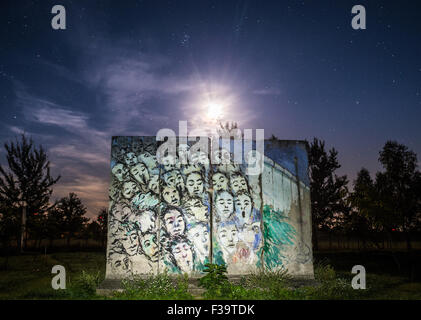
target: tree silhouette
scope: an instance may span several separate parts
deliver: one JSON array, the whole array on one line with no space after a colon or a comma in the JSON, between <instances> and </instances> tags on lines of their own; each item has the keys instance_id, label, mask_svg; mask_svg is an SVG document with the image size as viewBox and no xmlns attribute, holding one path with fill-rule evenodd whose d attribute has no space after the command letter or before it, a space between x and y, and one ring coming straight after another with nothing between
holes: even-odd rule
<instances>
[{"instance_id":1,"label":"tree silhouette","mask_svg":"<svg viewBox=\"0 0 421 320\"><path fill-rule=\"evenodd\" d=\"M318 251L318 241L317 234L318 230L324 230L331 233L333 228L339 224L341 217L348 209L346 198L348 192L347 187L348 182L346 175L342 176L338 176L334 173L340 166L337 157L337 151L333 148L327 152L325 149L325 142L316 138L314 138L308 149L311 198L312 217L313 233L313 241L314 249Z\"/></svg>"},{"instance_id":2,"label":"tree silhouette","mask_svg":"<svg viewBox=\"0 0 421 320\"><path fill-rule=\"evenodd\" d=\"M398 228L406 234L407 249L411 250L411 231L415 229L420 216L421 206L421 174L417 169L417 158L416 154L405 146L394 141L387 141L383 148L379 154L379 160L385 170L376 174L376 187L380 200L379 204L383 210L383 216L381 220L389 233L392 228Z\"/></svg>"},{"instance_id":3,"label":"tree silhouette","mask_svg":"<svg viewBox=\"0 0 421 320\"><path fill-rule=\"evenodd\" d=\"M27 215L27 224L28 228L34 227L37 221L33 218L35 214L42 214L52 207L50 203L50 197L52 193L52 186L59 180L60 176L53 178L50 174L50 164L47 155L42 146L36 147L33 143L32 138L28 138L25 134L22 134L19 140L9 142L4 144L7 153L6 157L8 166L8 171L0 165L0 201L6 210L4 214L19 216L19 210L25 204ZM16 219L20 224L23 219Z\"/></svg>"},{"instance_id":4,"label":"tree silhouette","mask_svg":"<svg viewBox=\"0 0 421 320\"><path fill-rule=\"evenodd\" d=\"M352 208L351 214L347 218L346 224L348 230L362 239L364 248L367 240L371 240L378 248L379 244L375 236L384 231L385 219L384 213L379 205L379 198L376 187L376 183L372 179L368 170L363 167L358 173L355 181L354 182L354 188L349 197Z\"/></svg>"},{"instance_id":5,"label":"tree silhouette","mask_svg":"<svg viewBox=\"0 0 421 320\"><path fill-rule=\"evenodd\" d=\"M57 209L63 218L63 230L67 236L67 245L70 246L70 239L75 236L76 233L83 231L84 225L90 220L84 216L87 211L86 207L82 203L82 202L75 193L69 193L69 196L61 198L57 206Z\"/></svg>"},{"instance_id":6,"label":"tree silhouette","mask_svg":"<svg viewBox=\"0 0 421 320\"><path fill-rule=\"evenodd\" d=\"M106 208L102 208L100 211L98 217L97 215L96 223L98 224L99 228L99 232L98 239L101 241L102 247L105 247L106 237L107 239L108 223L108 211Z\"/></svg>"}]
</instances>

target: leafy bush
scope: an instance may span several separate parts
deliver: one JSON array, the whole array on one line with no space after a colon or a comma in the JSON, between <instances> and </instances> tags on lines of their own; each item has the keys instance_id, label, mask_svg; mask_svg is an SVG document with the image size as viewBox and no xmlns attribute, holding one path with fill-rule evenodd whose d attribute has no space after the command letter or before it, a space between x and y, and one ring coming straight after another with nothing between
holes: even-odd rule
<instances>
[{"instance_id":1,"label":"leafy bush","mask_svg":"<svg viewBox=\"0 0 421 320\"><path fill-rule=\"evenodd\" d=\"M84 299L96 296L96 289L102 279L101 272L99 271L95 273L89 273L82 270L81 275L77 277L74 281L69 281L69 293L72 298L79 299Z\"/></svg>"},{"instance_id":2,"label":"leafy bush","mask_svg":"<svg viewBox=\"0 0 421 320\"><path fill-rule=\"evenodd\" d=\"M316 264L314 270L315 278L319 284L315 286L300 288L298 291L302 294L304 299L346 299L361 298L361 294L366 294L360 290L354 290L351 285L351 280L338 277L333 267L329 264L327 259Z\"/></svg>"},{"instance_id":3,"label":"leafy bush","mask_svg":"<svg viewBox=\"0 0 421 320\"><path fill-rule=\"evenodd\" d=\"M206 263L203 271L207 274L199 279L199 286L204 287L206 290L204 297L208 299L214 299L223 298L229 296L231 291L231 286L226 275L227 270L224 264L220 265L216 264Z\"/></svg>"},{"instance_id":4,"label":"leafy bush","mask_svg":"<svg viewBox=\"0 0 421 320\"><path fill-rule=\"evenodd\" d=\"M314 267L314 271L315 279L321 281L331 281L335 279L336 279L336 273L333 267L329 264L327 260L323 260L315 265Z\"/></svg>"}]
</instances>

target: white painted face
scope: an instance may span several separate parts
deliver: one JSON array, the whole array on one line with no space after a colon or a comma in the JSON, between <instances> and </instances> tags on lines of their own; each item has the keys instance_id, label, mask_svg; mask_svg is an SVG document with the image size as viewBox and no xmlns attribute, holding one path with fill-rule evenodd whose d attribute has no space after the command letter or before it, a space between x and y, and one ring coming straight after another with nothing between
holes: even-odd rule
<instances>
[{"instance_id":1,"label":"white painted face","mask_svg":"<svg viewBox=\"0 0 421 320\"><path fill-rule=\"evenodd\" d=\"M161 161L165 171L170 171L176 168L176 160L174 156L170 154L169 154L166 156L162 157Z\"/></svg>"},{"instance_id":2,"label":"white painted face","mask_svg":"<svg viewBox=\"0 0 421 320\"><path fill-rule=\"evenodd\" d=\"M188 145L184 144L180 144L178 147L178 154L179 160L182 164L186 164L189 158L189 151L190 147Z\"/></svg>"},{"instance_id":3,"label":"white painted face","mask_svg":"<svg viewBox=\"0 0 421 320\"><path fill-rule=\"evenodd\" d=\"M132 200L132 204L136 205L139 209L143 210L144 209L148 209L156 206L159 202L159 197L156 195L150 192L146 193L140 193Z\"/></svg>"},{"instance_id":4,"label":"white painted face","mask_svg":"<svg viewBox=\"0 0 421 320\"><path fill-rule=\"evenodd\" d=\"M222 220L228 220L229 216L233 213L234 209L233 196L229 193L225 191L216 196L216 211L221 219Z\"/></svg>"},{"instance_id":5,"label":"white painted face","mask_svg":"<svg viewBox=\"0 0 421 320\"><path fill-rule=\"evenodd\" d=\"M175 184L176 176L174 172L175 171L169 171L164 174L164 180L166 185L172 187L176 187L176 182Z\"/></svg>"},{"instance_id":6,"label":"white painted face","mask_svg":"<svg viewBox=\"0 0 421 320\"><path fill-rule=\"evenodd\" d=\"M164 175L165 182L168 186L177 188L178 189L182 191L183 191L185 187L183 178L181 174L178 170L171 170L173 171L166 172Z\"/></svg>"},{"instance_id":7,"label":"white painted face","mask_svg":"<svg viewBox=\"0 0 421 320\"><path fill-rule=\"evenodd\" d=\"M120 240L126 252L129 256L132 256L138 253L139 243L139 237L137 232L136 231L132 231L127 234L122 234Z\"/></svg>"},{"instance_id":8,"label":"white painted face","mask_svg":"<svg viewBox=\"0 0 421 320\"><path fill-rule=\"evenodd\" d=\"M199 253L203 256L207 256L209 253L209 233L206 226L200 224L195 226L188 231L188 237L191 242L193 242L194 246Z\"/></svg>"},{"instance_id":9,"label":"white painted face","mask_svg":"<svg viewBox=\"0 0 421 320\"><path fill-rule=\"evenodd\" d=\"M111 265L111 267L115 273L118 273L126 271L127 267L126 268L125 261L126 255L121 253L117 253L115 252L110 255L108 263L112 264Z\"/></svg>"},{"instance_id":10,"label":"white painted face","mask_svg":"<svg viewBox=\"0 0 421 320\"><path fill-rule=\"evenodd\" d=\"M226 225L218 228L218 238L220 243L223 248L231 254L235 252L236 248L236 244L237 244L239 240L238 237L238 232L236 227L234 223L230 225Z\"/></svg>"},{"instance_id":11,"label":"white painted face","mask_svg":"<svg viewBox=\"0 0 421 320\"><path fill-rule=\"evenodd\" d=\"M127 175L128 169L122 164L118 163L112 168L112 172L113 174L117 179L117 180L121 182L125 180Z\"/></svg>"},{"instance_id":12,"label":"white painted face","mask_svg":"<svg viewBox=\"0 0 421 320\"><path fill-rule=\"evenodd\" d=\"M127 199L132 199L138 192L139 194L139 187L134 182L130 181L126 182L123 185L122 195Z\"/></svg>"},{"instance_id":13,"label":"white painted face","mask_svg":"<svg viewBox=\"0 0 421 320\"><path fill-rule=\"evenodd\" d=\"M193 255L192 250L188 243L184 242L182 242L175 244L172 248L172 253L178 265L183 273L185 272L189 272L193 270Z\"/></svg>"},{"instance_id":14,"label":"white painted face","mask_svg":"<svg viewBox=\"0 0 421 320\"><path fill-rule=\"evenodd\" d=\"M247 221L250 219L251 215L252 208L252 204L250 196L246 194L239 194L235 199L235 208L238 216Z\"/></svg>"},{"instance_id":15,"label":"white painted face","mask_svg":"<svg viewBox=\"0 0 421 320\"><path fill-rule=\"evenodd\" d=\"M132 213L131 209L127 206L124 206L120 204L116 204L113 209L113 216L115 220L122 221L127 219Z\"/></svg>"},{"instance_id":16,"label":"white painted face","mask_svg":"<svg viewBox=\"0 0 421 320\"><path fill-rule=\"evenodd\" d=\"M151 175L148 186L149 190L155 194L159 194L159 176L157 175L153 175L152 177Z\"/></svg>"},{"instance_id":17,"label":"white painted face","mask_svg":"<svg viewBox=\"0 0 421 320\"><path fill-rule=\"evenodd\" d=\"M142 213L139 218L140 226L142 234L147 232L151 232L155 230L155 225L156 219L154 211L148 210L143 212Z\"/></svg>"},{"instance_id":18,"label":"white painted face","mask_svg":"<svg viewBox=\"0 0 421 320\"><path fill-rule=\"evenodd\" d=\"M149 181L149 173L145 164L141 163L138 163L130 169L130 172L136 181L143 185L148 183Z\"/></svg>"},{"instance_id":19,"label":"white painted face","mask_svg":"<svg viewBox=\"0 0 421 320\"><path fill-rule=\"evenodd\" d=\"M202 196L204 189L203 181L201 175L195 172L188 175L186 181L186 187L190 196Z\"/></svg>"},{"instance_id":20,"label":"white painted face","mask_svg":"<svg viewBox=\"0 0 421 320\"><path fill-rule=\"evenodd\" d=\"M179 206L180 204L180 196L178 191L175 187L171 187L167 186L163 188L162 195L164 199L167 203L175 206Z\"/></svg>"},{"instance_id":21,"label":"white painted face","mask_svg":"<svg viewBox=\"0 0 421 320\"><path fill-rule=\"evenodd\" d=\"M198 164L204 166L206 167L204 168L208 168L210 163L207 153L206 153L202 151L198 151L200 152L195 152L190 154L190 160L192 164Z\"/></svg>"},{"instance_id":22,"label":"white painted face","mask_svg":"<svg viewBox=\"0 0 421 320\"><path fill-rule=\"evenodd\" d=\"M213 186L214 191L223 191L221 190L227 191L228 189L228 178L223 174L218 172L212 176L212 180Z\"/></svg>"},{"instance_id":23,"label":"white painted face","mask_svg":"<svg viewBox=\"0 0 421 320\"><path fill-rule=\"evenodd\" d=\"M230 153L229 151L225 149L221 149L214 152L214 162L217 164L226 164L230 163Z\"/></svg>"},{"instance_id":24,"label":"white painted face","mask_svg":"<svg viewBox=\"0 0 421 320\"><path fill-rule=\"evenodd\" d=\"M243 176L239 175L232 175L230 181L232 190L234 194L238 193L241 190L248 191L247 188L247 184L246 180Z\"/></svg>"},{"instance_id":25,"label":"white painted face","mask_svg":"<svg viewBox=\"0 0 421 320\"><path fill-rule=\"evenodd\" d=\"M192 198L194 199L189 199L185 204L186 210L188 210L188 213L192 215L199 221L206 221L207 219L208 211L208 207L201 202L200 199Z\"/></svg>"},{"instance_id":26,"label":"white painted face","mask_svg":"<svg viewBox=\"0 0 421 320\"><path fill-rule=\"evenodd\" d=\"M131 167L137 164L138 161L136 155L132 152L128 152L125 156L125 162L128 167Z\"/></svg>"},{"instance_id":27,"label":"white painted face","mask_svg":"<svg viewBox=\"0 0 421 320\"><path fill-rule=\"evenodd\" d=\"M146 233L141 237L140 242L141 247L146 256L153 262L157 262L158 261L159 253L158 247L156 241L156 235L152 233Z\"/></svg>"},{"instance_id":28,"label":"white painted face","mask_svg":"<svg viewBox=\"0 0 421 320\"><path fill-rule=\"evenodd\" d=\"M174 209L167 212L163 218L165 227L170 236L174 236L183 234L185 230L185 223L182 215L179 211Z\"/></svg>"},{"instance_id":29,"label":"white painted face","mask_svg":"<svg viewBox=\"0 0 421 320\"><path fill-rule=\"evenodd\" d=\"M242 232L242 239L246 242L250 244L254 242L256 234L260 233L260 222L254 222L254 223L246 225Z\"/></svg>"},{"instance_id":30,"label":"white painted face","mask_svg":"<svg viewBox=\"0 0 421 320\"><path fill-rule=\"evenodd\" d=\"M148 152L143 152L145 153L140 154L138 158L139 161L143 162L147 166L149 170L152 170L156 168L157 166L157 161L156 156L152 155Z\"/></svg>"}]
</instances>

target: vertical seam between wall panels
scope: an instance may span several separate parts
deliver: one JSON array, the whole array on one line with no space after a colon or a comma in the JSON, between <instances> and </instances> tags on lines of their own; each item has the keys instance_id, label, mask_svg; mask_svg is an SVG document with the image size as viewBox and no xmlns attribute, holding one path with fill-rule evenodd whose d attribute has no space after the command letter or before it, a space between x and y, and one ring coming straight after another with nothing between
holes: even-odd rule
<instances>
[{"instance_id":1,"label":"vertical seam between wall panels","mask_svg":"<svg viewBox=\"0 0 421 320\"><path fill-rule=\"evenodd\" d=\"M208 138L208 142L209 142L210 139L210 144L208 143L208 154L210 166L209 164L208 185L210 186L212 182L212 187L208 188L209 200L210 208L209 217L210 237L210 243L209 256L210 260L209 263L213 264L213 212L213 184L212 180L213 174L213 164L211 160L211 153L210 153L212 149L212 139ZM212 192L209 192L211 190Z\"/></svg>"},{"instance_id":2,"label":"vertical seam between wall panels","mask_svg":"<svg viewBox=\"0 0 421 320\"><path fill-rule=\"evenodd\" d=\"M260 256L261 264L261 268L264 272L265 271L265 267L263 255L264 255L264 251L263 249L265 245L265 238L263 216L264 214L263 209L264 205L263 200L263 192L262 175L264 168L265 164L264 163L264 155L262 163L263 169L259 176L258 183L260 186L260 196L261 200L260 209L261 213L260 222L260 227L262 234L262 248Z\"/></svg>"},{"instance_id":3,"label":"vertical seam between wall panels","mask_svg":"<svg viewBox=\"0 0 421 320\"><path fill-rule=\"evenodd\" d=\"M157 275L159 275L160 270L161 256L161 243L160 239L161 233L161 220L161 209L162 201L161 182L161 164L159 164L158 182L159 190L158 188L159 194L159 200L157 213L158 215L157 219L158 221L157 232L158 252L158 254ZM157 149L155 152L155 157L156 155ZM158 150L158 146L156 144L156 146Z\"/></svg>"}]
</instances>

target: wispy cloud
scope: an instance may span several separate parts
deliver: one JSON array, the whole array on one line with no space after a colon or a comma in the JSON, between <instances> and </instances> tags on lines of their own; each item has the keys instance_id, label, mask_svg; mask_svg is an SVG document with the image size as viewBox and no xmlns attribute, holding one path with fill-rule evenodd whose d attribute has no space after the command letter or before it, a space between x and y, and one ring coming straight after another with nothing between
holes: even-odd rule
<instances>
[{"instance_id":1,"label":"wispy cloud","mask_svg":"<svg viewBox=\"0 0 421 320\"><path fill-rule=\"evenodd\" d=\"M17 99L16 104L21 107L29 125L34 124L45 126L51 126L57 129L63 130L63 134L47 134L37 135L37 143L45 143L49 144L48 152L54 174L62 177L54 189L53 198L65 197L69 192L76 192L88 207L90 216L96 214L100 208L109 206L107 193L109 164L110 137L107 132L92 128L89 124L90 116L89 114L72 110L68 107L56 103L47 97L39 97L30 93L21 85L15 91ZM25 130L11 125L10 130L14 133L20 133Z\"/></svg>"},{"instance_id":2,"label":"wispy cloud","mask_svg":"<svg viewBox=\"0 0 421 320\"><path fill-rule=\"evenodd\" d=\"M254 91L252 93L256 95L277 95L281 94L281 90L274 88L263 88L261 89L252 90Z\"/></svg>"},{"instance_id":3,"label":"wispy cloud","mask_svg":"<svg viewBox=\"0 0 421 320\"><path fill-rule=\"evenodd\" d=\"M111 135L151 135L163 127L172 125L176 127L178 120L189 120L189 129L214 129L217 123L207 117L207 100L214 99L223 101L226 105L224 116L225 120L247 123L256 116L254 112L245 108L235 87L229 85L227 81L202 77L197 70L172 72L172 62L166 56L141 54L123 41L117 42L112 46L104 40L94 44L90 43L81 52L77 69L70 71L65 67L45 61L41 63L63 83L74 83L94 97L92 105L84 106L84 100L78 98L63 100L45 90L43 94L35 93L30 83L15 82L16 107L21 110L26 122L23 126L10 126L11 132L18 133L28 129L38 135L40 144L47 142L49 155L55 173L59 174L63 177L55 187L54 196L61 197L70 192L76 192L88 207L90 214L95 214L101 207L108 207L108 196L110 145Z\"/></svg>"}]
</instances>

